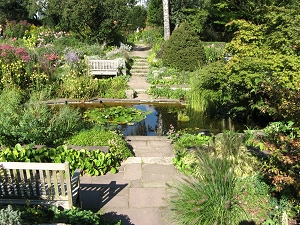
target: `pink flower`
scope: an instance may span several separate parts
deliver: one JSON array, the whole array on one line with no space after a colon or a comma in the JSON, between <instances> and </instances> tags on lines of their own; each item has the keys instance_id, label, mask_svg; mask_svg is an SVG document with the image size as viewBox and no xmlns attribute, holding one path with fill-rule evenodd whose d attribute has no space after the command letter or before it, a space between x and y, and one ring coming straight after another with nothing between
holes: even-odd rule
<instances>
[{"instance_id":1,"label":"pink flower","mask_svg":"<svg viewBox=\"0 0 300 225\"><path fill-rule=\"evenodd\" d=\"M6 57L7 56L7 52L2 52L1 55L1 57Z\"/></svg>"},{"instance_id":2,"label":"pink flower","mask_svg":"<svg viewBox=\"0 0 300 225\"><path fill-rule=\"evenodd\" d=\"M28 62L30 60L30 56L26 55L24 55L21 57L24 62Z\"/></svg>"}]
</instances>

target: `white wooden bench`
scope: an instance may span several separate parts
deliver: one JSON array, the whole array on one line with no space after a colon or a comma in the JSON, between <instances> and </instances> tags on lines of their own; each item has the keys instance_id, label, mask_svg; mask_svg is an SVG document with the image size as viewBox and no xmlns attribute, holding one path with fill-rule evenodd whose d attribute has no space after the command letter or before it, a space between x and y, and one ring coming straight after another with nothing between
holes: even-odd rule
<instances>
[{"instance_id":1,"label":"white wooden bench","mask_svg":"<svg viewBox=\"0 0 300 225\"><path fill-rule=\"evenodd\" d=\"M118 59L112 60L104 60L90 59L88 60L90 68L89 69L89 73L95 76L99 76L110 75L118 76L121 72L122 73L124 74L124 70L126 75L125 65L125 61L124 63L123 60Z\"/></svg>"},{"instance_id":2,"label":"white wooden bench","mask_svg":"<svg viewBox=\"0 0 300 225\"><path fill-rule=\"evenodd\" d=\"M72 178L70 174L69 163L44 163L10 162L0 162L0 204L21 204L44 205L54 205L58 207L60 206L66 209L69 209L80 202L79 190L80 186L80 169L77 168Z\"/></svg>"}]
</instances>

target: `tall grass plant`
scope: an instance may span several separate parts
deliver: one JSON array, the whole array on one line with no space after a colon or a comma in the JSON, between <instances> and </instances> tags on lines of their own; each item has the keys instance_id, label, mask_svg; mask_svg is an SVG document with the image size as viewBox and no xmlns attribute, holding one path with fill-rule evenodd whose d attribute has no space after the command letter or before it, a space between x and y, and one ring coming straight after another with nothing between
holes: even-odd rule
<instances>
[{"instance_id":1,"label":"tall grass plant","mask_svg":"<svg viewBox=\"0 0 300 225\"><path fill-rule=\"evenodd\" d=\"M233 170L233 165L231 161L225 158L213 157L205 151L199 149L196 153L198 160L197 166L199 171L199 175L186 178L181 182L176 183L171 189L171 193L169 201L172 212L173 210L172 217L178 224L187 225L193 224L198 225L208 225L217 224L222 225L237 224L244 212L236 200L234 191L236 183L236 179Z\"/></svg>"}]
</instances>

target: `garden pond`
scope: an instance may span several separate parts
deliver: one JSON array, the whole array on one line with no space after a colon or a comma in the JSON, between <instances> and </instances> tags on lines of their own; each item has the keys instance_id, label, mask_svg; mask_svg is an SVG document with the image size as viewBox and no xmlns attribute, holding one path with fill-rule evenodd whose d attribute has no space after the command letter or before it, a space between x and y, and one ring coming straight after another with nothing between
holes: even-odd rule
<instances>
[{"instance_id":1,"label":"garden pond","mask_svg":"<svg viewBox=\"0 0 300 225\"><path fill-rule=\"evenodd\" d=\"M142 120L138 122L118 124L119 129L121 130L124 136L162 136L166 135L171 125L177 130L187 129L193 131L197 132L212 133L218 133L222 131L225 123L229 123L222 119L216 118L211 118L198 113L188 111L185 106L177 103L159 103L143 104L113 103L105 103L79 104L76 105L85 110L88 110L96 108L104 108L117 107L122 106L126 108L132 108L146 112L146 113ZM245 125L232 122L234 126L236 131L242 132L248 128ZM226 130L228 125L225 126Z\"/></svg>"}]
</instances>

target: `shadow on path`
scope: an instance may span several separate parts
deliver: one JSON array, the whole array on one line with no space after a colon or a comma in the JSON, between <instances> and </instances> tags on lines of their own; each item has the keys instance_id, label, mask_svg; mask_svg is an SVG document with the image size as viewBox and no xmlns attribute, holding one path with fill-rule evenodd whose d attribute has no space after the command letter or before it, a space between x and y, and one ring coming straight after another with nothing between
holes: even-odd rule
<instances>
[{"instance_id":1,"label":"shadow on path","mask_svg":"<svg viewBox=\"0 0 300 225\"><path fill-rule=\"evenodd\" d=\"M130 218L126 215L121 214L119 215L115 212L108 212L110 213L106 213L103 215L106 221L111 222L109 221L114 222L116 222L121 221L121 225L133 225L135 224L131 223Z\"/></svg>"},{"instance_id":2,"label":"shadow on path","mask_svg":"<svg viewBox=\"0 0 300 225\"><path fill-rule=\"evenodd\" d=\"M84 183L80 185L80 196L82 204L82 208L85 209L94 209L99 210L118 194L119 192L125 188L128 184L116 184L116 181L112 181L108 184L84 184Z\"/></svg>"}]
</instances>

